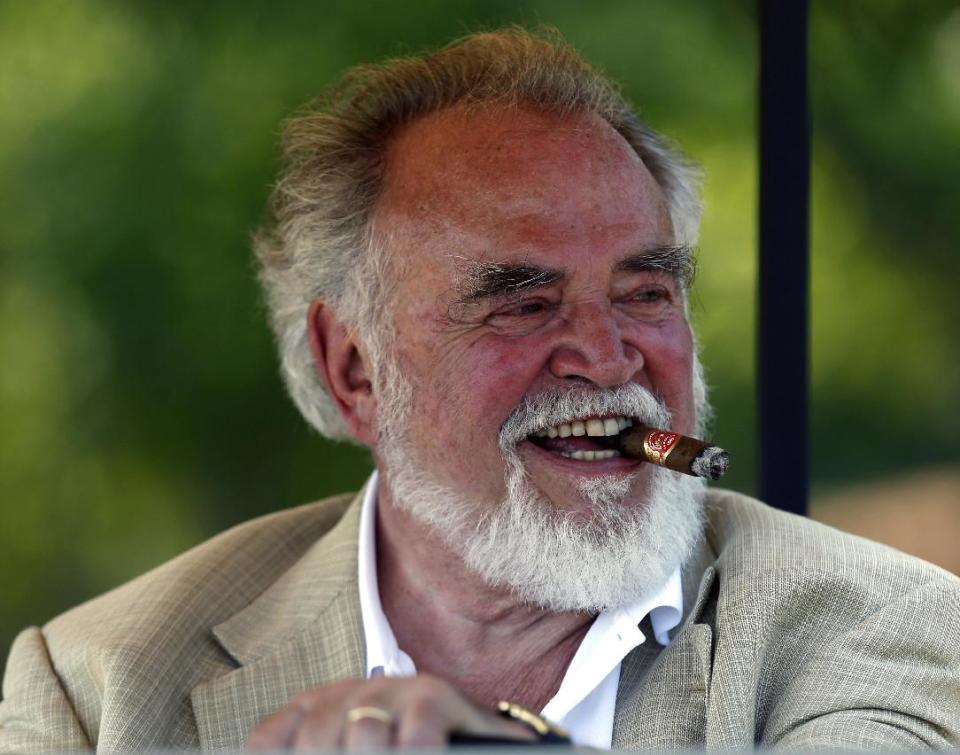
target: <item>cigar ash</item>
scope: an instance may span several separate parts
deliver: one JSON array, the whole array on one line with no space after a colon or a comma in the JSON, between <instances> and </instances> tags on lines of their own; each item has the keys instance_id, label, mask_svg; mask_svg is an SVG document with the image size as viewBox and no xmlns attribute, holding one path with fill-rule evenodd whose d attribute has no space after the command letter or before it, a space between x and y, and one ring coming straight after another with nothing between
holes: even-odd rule
<instances>
[{"instance_id":1,"label":"cigar ash","mask_svg":"<svg viewBox=\"0 0 960 755\"><path fill-rule=\"evenodd\" d=\"M707 446L700 454L693 459L690 465L691 471L700 477L713 480L717 480L724 476L728 468L729 462L729 455L727 451L716 446Z\"/></svg>"}]
</instances>

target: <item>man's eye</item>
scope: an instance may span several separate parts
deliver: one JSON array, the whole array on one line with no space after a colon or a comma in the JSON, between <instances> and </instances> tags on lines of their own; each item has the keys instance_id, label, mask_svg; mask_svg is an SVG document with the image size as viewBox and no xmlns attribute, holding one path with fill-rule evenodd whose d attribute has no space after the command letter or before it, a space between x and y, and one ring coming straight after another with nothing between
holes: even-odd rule
<instances>
[{"instance_id":1,"label":"man's eye","mask_svg":"<svg viewBox=\"0 0 960 755\"><path fill-rule=\"evenodd\" d=\"M511 303L496 310L487 317L486 322L503 332L516 334L525 333L540 326L549 319L555 305L549 301L539 300L527 300Z\"/></svg>"},{"instance_id":2,"label":"man's eye","mask_svg":"<svg viewBox=\"0 0 960 755\"><path fill-rule=\"evenodd\" d=\"M546 310L546 306L543 302L535 301L522 302L498 311L495 315L506 316L521 316L538 314Z\"/></svg>"},{"instance_id":3,"label":"man's eye","mask_svg":"<svg viewBox=\"0 0 960 755\"><path fill-rule=\"evenodd\" d=\"M632 301L643 303L658 303L669 299L669 293L666 289L659 288L644 289L634 294L631 298Z\"/></svg>"},{"instance_id":4,"label":"man's eye","mask_svg":"<svg viewBox=\"0 0 960 755\"><path fill-rule=\"evenodd\" d=\"M539 302L531 302L518 305L515 309L515 313L519 315L524 315L535 314L543 311L545 308L543 304Z\"/></svg>"}]
</instances>

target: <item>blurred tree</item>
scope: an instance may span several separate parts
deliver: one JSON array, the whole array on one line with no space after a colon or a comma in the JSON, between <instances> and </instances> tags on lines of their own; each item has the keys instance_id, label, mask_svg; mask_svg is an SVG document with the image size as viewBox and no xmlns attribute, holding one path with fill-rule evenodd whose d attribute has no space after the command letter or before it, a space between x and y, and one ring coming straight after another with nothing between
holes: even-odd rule
<instances>
[{"instance_id":1,"label":"blurred tree","mask_svg":"<svg viewBox=\"0 0 960 755\"><path fill-rule=\"evenodd\" d=\"M619 81L656 127L676 137L707 169L701 279L695 313L719 415L714 435L735 454L730 485L750 491L753 484L753 301L755 241L755 31L751 2L679 0L569 2L473 0L320 4L303 0L268 5L254 0L125 3L112 0L25 2L0 2L0 503L0 646L6 647L18 628L47 618L176 554L220 529L261 513L359 486L371 467L365 451L324 441L309 432L283 394L250 257L248 235L257 223L275 170L278 123L352 64L440 44L469 30L512 22L551 22ZM920 464L955 463L959 450L956 266L960 119L960 15L952 2L931 1L910 9L890 2L813 5L811 48L815 124L813 303L814 483L835 485Z\"/></svg>"}]
</instances>

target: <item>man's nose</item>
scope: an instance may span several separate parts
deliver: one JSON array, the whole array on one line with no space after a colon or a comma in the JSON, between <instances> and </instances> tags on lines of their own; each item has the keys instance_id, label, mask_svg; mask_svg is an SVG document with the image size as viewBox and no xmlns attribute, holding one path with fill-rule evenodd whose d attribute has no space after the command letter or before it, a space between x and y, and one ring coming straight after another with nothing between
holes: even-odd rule
<instances>
[{"instance_id":1,"label":"man's nose","mask_svg":"<svg viewBox=\"0 0 960 755\"><path fill-rule=\"evenodd\" d=\"M549 360L549 367L554 376L566 379L585 380L602 387L610 387L623 384L631 380L644 367L644 357L638 346L626 340L609 302L578 305L568 316L564 329L556 343Z\"/></svg>"}]
</instances>

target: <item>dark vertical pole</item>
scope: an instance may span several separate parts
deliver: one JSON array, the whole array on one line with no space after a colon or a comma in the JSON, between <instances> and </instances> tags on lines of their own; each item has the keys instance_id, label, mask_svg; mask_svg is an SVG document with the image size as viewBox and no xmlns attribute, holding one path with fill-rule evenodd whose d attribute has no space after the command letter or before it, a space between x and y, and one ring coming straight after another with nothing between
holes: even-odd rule
<instances>
[{"instance_id":1,"label":"dark vertical pole","mask_svg":"<svg viewBox=\"0 0 960 755\"><path fill-rule=\"evenodd\" d=\"M759 0L760 36L759 145L759 232L758 347L759 497L774 506L797 513L806 513L808 490L808 336L810 143L807 90L807 0Z\"/></svg>"}]
</instances>

